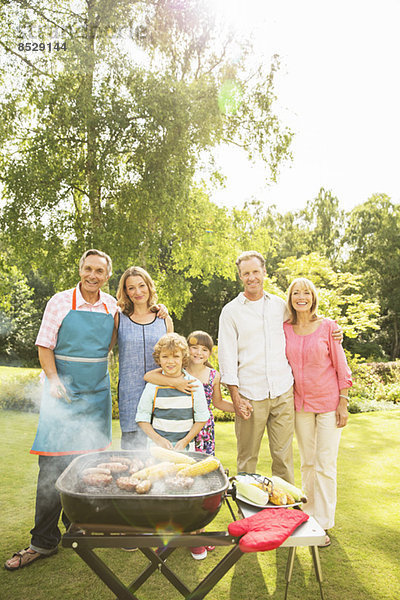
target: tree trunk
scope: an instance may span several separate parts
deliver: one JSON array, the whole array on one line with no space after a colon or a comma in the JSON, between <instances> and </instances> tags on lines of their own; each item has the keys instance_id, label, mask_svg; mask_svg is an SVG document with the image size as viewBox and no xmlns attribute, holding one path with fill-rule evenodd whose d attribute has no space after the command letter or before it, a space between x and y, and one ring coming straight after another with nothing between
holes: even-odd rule
<instances>
[{"instance_id":1,"label":"tree trunk","mask_svg":"<svg viewBox=\"0 0 400 600\"><path fill-rule=\"evenodd\" d=\"M399 336L398 327L397 316L398 315L394 314L393 323L393 337L392 352L391 359L394 360L399 357Z\"/></svg>"},{"instance_id":2,"label":"tree trunk","mask_svg":"<svg viewBox=\"0 0 400 600\"><path fill-rule=\"evenodd\" d=\"M95 43L98 26L98 20L94 8L96 3L90 0L87 4L88 8L88 15L86 49L85 64L82 65L85 70L84 79L84 91L83 100L85 104L83 108L85 112L86 120L86 156L85 167L92 229L91 234L92 242L96 243L96 235L102 227L101 191L101 187L99 183L97 157L97 133L96 118L94 112L93 87L94 80L95 58Z\"/></svg>"}]
</instances>

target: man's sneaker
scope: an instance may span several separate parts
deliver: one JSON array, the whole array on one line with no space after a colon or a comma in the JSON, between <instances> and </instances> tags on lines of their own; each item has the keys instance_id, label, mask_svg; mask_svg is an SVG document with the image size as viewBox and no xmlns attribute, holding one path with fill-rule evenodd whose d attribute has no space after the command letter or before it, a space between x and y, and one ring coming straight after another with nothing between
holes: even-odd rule
<instances>
[{"instance_id":1,"label":"man's sneaker","mask_svg":"<svg viewBox=\"0 0 400 600\"><path fill-rule=\"evenodd\" d=\"M192 557L196 560L201 560L206 558L207 556L207 549L203 546L201 547L194 547L190 548L190 550Z\"/></svg>"}]
</instances>

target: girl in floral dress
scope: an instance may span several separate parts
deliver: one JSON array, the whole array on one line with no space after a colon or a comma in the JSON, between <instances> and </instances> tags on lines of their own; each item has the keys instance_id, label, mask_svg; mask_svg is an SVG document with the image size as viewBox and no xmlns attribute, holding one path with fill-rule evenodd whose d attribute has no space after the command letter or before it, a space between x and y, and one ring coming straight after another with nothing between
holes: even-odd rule
<instances>
[{"instance_id":1,"label":"girl in floral dress","mask_svg":"<svg viewBox=\"0 0 400 600\"><path fill-rule=\"evenodd\" d=\"M219 373L211 367L209 360L213 347L213 341L210 335L203 331L194 331L187 338L190 356L187 371L203 383L205 393L210 415L209 419L206 424L195 439L195 450L213 455L215 452L214 418L211 406L227 412L234 412L234 408L232 402L223 399L221 393Z\"/></svg>"}]
</instances>

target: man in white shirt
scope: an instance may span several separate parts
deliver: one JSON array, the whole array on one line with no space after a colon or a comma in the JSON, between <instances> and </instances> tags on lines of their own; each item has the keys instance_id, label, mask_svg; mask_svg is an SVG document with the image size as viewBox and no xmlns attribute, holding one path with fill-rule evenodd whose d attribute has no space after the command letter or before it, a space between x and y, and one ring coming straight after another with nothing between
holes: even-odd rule
<instances>
[{"instance_id":1,"label":"man in white shirt","mask_svg":"<svg viewBox=\"0 0 400 600\"><path fill-rule=\"evenodd\" d=\"M218 351L221 381L227 385L235 408L235 429L237 440L237 470L251 473L255 472L263 433L267 427L272 464L272 474L279 476L289 482L294 483L292 444L294 426L293 376L285 354L285 339L283 323L288 317L284 300L263 290L263 284L266 274L264 257L257 252L249 251L240 255L236 262L244 290L233 300L222 308L219 324Z\"/></svg>"}]
</instances>

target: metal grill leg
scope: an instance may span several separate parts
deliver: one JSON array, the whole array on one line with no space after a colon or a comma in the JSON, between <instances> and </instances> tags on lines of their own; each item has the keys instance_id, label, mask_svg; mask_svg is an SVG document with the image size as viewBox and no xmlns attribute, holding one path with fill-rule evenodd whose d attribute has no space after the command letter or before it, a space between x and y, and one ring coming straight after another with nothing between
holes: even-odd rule
<instances>
[{"instance_id":1,"label":"metal grill leg","mask_svg":"<svg viewBox=\"0 0 400 600\"><path fill-rule=\"evenodd\" d=\"M216 566L200 583L186 598L186 600L202 600L210 591L222 578L229 570L243 555L243 554L238 545L237 545L224 556L224 557Z\"/></svg>"},{"instance_id":2,"label":"metal grill leg","mask_svg":"<svg viewBox=\"0 0 400 600\"><path fill-rule=\"evenodd\" d=\"M75 551L98 576L113 593L117 596L118 600L138 600L138 598L128 590L128 589L112 571L108 567L91 549L80 546L74 549Z\"/></svg>"},{"instance_id":3,"label":"metal grill leg","mask_svg":"<svg viewBox=\"0 0 400 600\"><path fill-rule=\"evenodd\" d=\"M292 577L294 562L295 557L296 547L290 547L287 561L285 577L286 583L285 593L284 600L287 600L288 588Z\"/></svg>"},{"instance_id":4,"label":"metal grill leg","mask_svg":"<svg viewBox=\"0 0 400 600\"><path fill-rule=\"evenodd\" d=\"M318 548L317 546L311 546L311 552L312 556L317 580L319 584L321 599L322 600L324 600L322 585L323 578Z\"/></svg>"}]
</instances>

